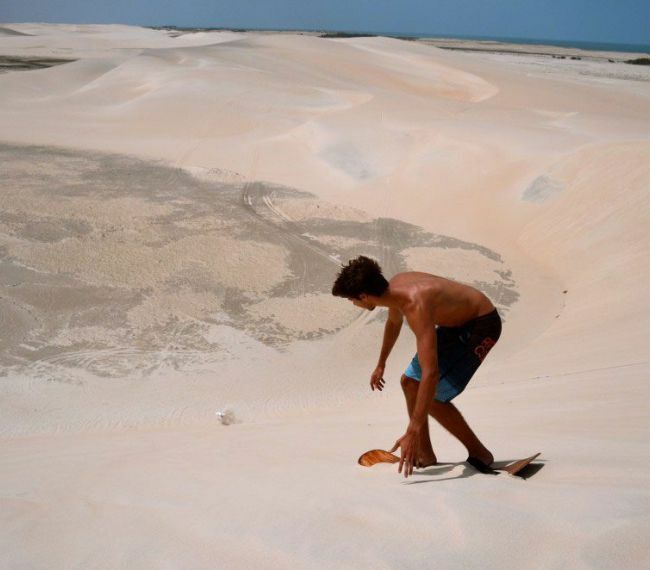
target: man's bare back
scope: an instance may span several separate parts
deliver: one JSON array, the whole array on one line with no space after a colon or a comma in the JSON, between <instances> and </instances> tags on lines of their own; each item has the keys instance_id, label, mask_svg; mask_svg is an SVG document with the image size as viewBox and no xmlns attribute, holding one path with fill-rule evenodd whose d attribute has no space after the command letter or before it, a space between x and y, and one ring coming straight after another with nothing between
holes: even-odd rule
<instances>
[{"instance_id":1,"label":"man's bare back","mask_svg":"<svg viewBox=\"0 0 650 570\"><path fill-rule=\"evenodd\" d=\"M491 301L481 292L471 286L430 274L421 272L405 272L394 275L389 281L389 291L403 303L402 313L410 312L416 307L422 308L431 315L433 322L438 325L451 327L460 326L473 319L491 313L495 308Z\"/></svg>"}]
</instances>

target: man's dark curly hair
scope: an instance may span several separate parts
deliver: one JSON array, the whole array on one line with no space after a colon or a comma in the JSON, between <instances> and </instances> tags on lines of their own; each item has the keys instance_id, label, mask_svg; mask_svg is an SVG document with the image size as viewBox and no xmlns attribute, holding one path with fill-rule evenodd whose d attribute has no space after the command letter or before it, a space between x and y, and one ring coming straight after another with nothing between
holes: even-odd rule
<instances>
[{"instance_id":1,"label":"man's dark curly hair","mask_svg":"<svg viewBox=\"0 0 650 570\"><path fill-rule=\"evenodd\" d=\"M374 260L364 256L360 256L355 259L349 261L347 265L343 266L336 279L332 289L332 294L338 297L342 297L350 299L358 299L362 293L377 296L382 296L388 287L388 281L384 278L381 268L378 263Z\"/></svg>"}]
</instances>

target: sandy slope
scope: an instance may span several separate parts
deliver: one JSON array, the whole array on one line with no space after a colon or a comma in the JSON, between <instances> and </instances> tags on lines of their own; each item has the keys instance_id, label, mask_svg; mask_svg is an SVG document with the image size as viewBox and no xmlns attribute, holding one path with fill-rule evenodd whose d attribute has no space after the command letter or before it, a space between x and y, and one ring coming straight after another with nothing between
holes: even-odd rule
<instances>
[{"instance_id":1,"label":"sandy slope","mask_svg":"<svg viewBox=\"0 0 650 570\"><path fill-rule=\"evenodd\" d=\"M72 64L0 75L0 254L0 367L0 441L1 567L320 567L579 568L640 567L647 562L642 540L648 529L647 393L649 308L646 298L650 169L648 76L632 81L604 77L607 63L583 76L577 63L531 61L525 74L520 60L454 52L387 38L323 39L307 35L212 32L172 37L165 32L125 27L21 24L2 28L0 55L72 58ZM546 464L528 481L477 476L463 466L464 450L434 427L434 445L443 464L402 483L391 466L362 470L354 461L364 449L389 446L406 428L406 416L397 380L413 349L413 338L405 331L389 364L389 386L383 394L369 393L366 382L379 349L382 315L361 313L327 294L340 262L361 252L378 257L388 274L413 267L475 283L495 301L505 318L504 336L458 404L502 461L541 450ZM240 421L226 428L213 413L230 405Z\"/></svg>"}]
</instances>

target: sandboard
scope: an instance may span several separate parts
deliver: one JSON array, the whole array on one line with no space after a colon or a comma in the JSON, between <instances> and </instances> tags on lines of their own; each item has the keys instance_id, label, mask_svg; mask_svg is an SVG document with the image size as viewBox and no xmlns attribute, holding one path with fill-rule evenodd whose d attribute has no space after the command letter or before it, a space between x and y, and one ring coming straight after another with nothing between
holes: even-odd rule
<instances>
[{"instance_id":1,"label":"sandboard","mask_svg":"<svg viewBox=\"0 0 650 570\"><path fill-rule=\"evenodd\" d=\"M369 467L379 463L396 463L400 461L400 457L390 452L384 450L376 449L365 452L358 458L358 463L363 466ZM528 465L541 454L541 451L527 458L515 461L503 467L498 468L488 467L484 469L480 469L473 465L474 468L483 473L493 474L497 474L502 471L514 476Z\"/></svg>"},{"instance_id":2,"label":"sandboard","mask_svg":"<svg viewBox=\"0 0 650 570\"><path fill-rule=\"evenodd\" d=\"M519 460L507 465L499 470L505 471L512 475L515 475L528 465L542 453L539 452L527 458Z\"/></svg>"},{"instance_id":3,"label":"sandboard","mask_svg":"<svg viewBox=\"0 0 650 570\"><path fill-rule=\"evenodd\" d=\"M363 466L369 467L378 463L396 463L400 461L399 457L385 450L375 449L366 452L359 457L358 463Z\"/></svg>"}]
</instances>

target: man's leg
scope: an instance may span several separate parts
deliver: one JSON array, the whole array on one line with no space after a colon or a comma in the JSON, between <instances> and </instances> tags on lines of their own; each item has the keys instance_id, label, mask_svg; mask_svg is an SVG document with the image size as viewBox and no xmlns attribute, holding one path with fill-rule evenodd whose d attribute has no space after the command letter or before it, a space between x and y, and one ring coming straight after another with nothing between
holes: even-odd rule
<instances>
[{"instance_id":1,"label":"man's leg","mask_svg":"<svg viewBox=\"0 0 650 570\"><path fill-rule=\"evenodd\" d=\"M418 467L425 467L437 464L437 459L433 450L430 438L428 420L426 421L422 442L422 446L418 454ZM401 385L405 396L409 418L411 418L415 405L419 384L420 383L402 374L401 381Z\"/></svg>"},{"instance_id":2,"label":"man's leg","mask_svg":"<svg viewBox=\"0 0 650 570\"><path fill-rule=\"evenodd\" d=\"M482 444L467 423L457 408L450 402L445 403L435 400L431 403L430 413L439 423L462 443L466 448L470 456L478 459L487 465L491 465L494 460L492 453Z\"/></svg>"}]
</instances>

